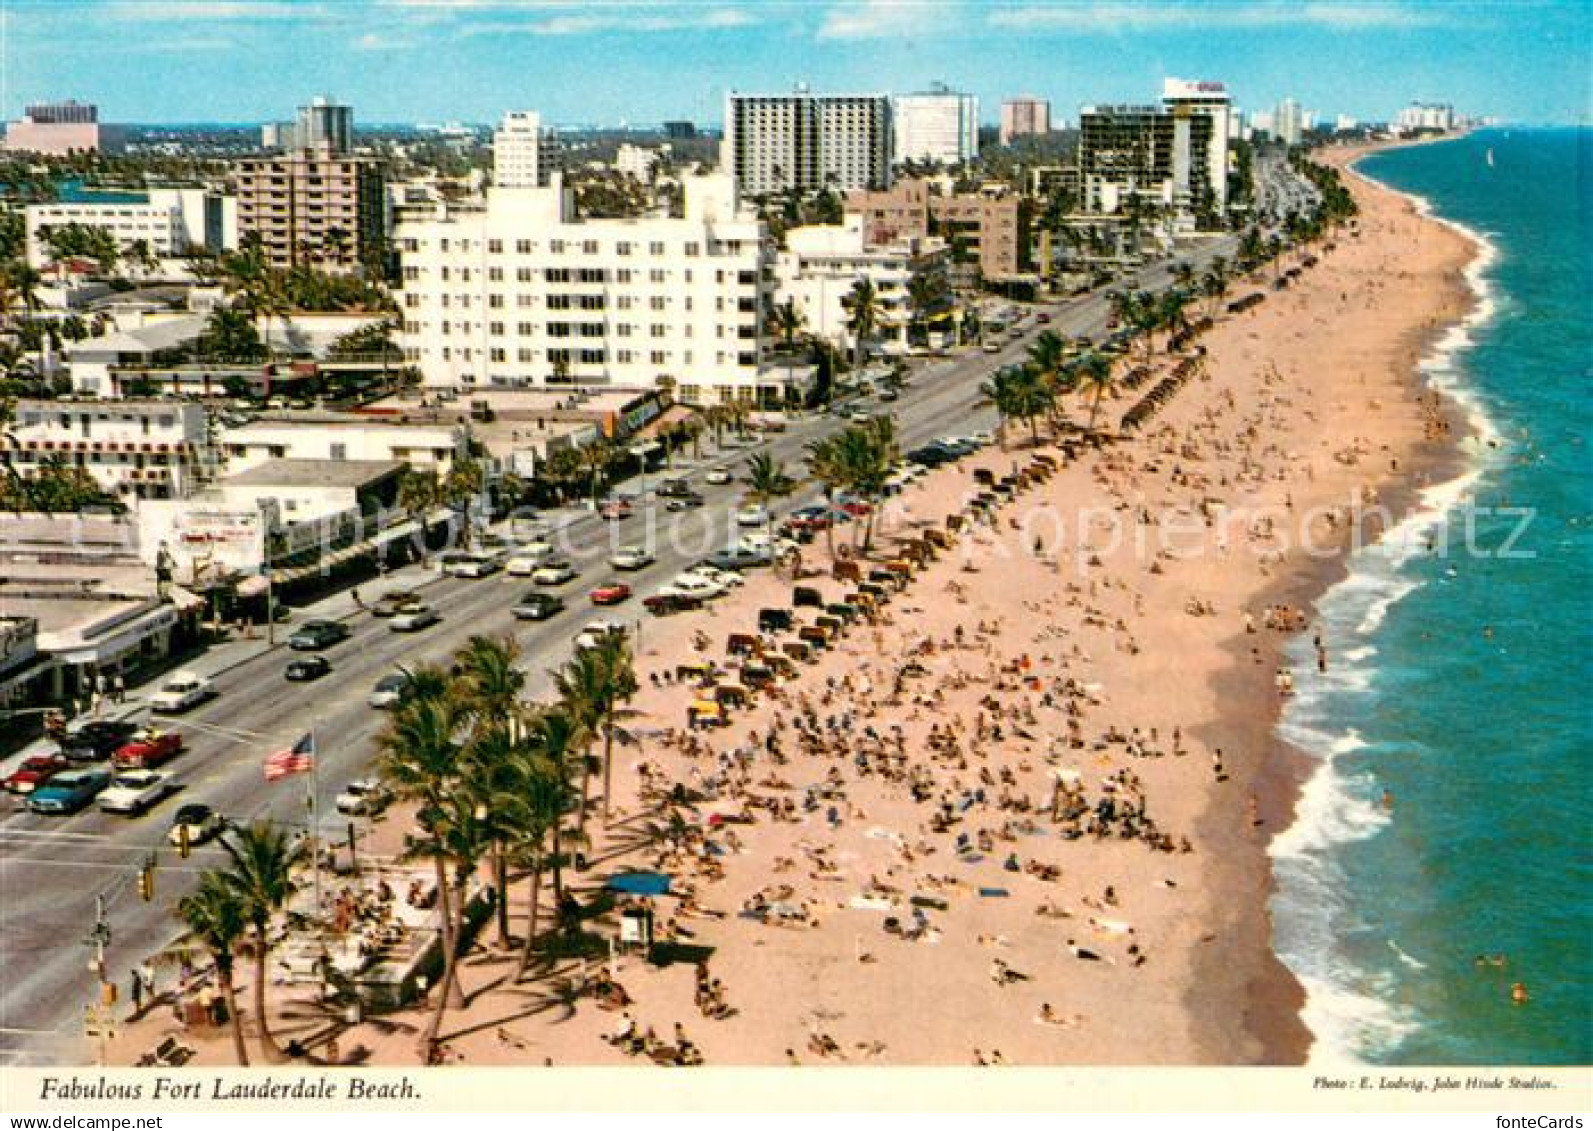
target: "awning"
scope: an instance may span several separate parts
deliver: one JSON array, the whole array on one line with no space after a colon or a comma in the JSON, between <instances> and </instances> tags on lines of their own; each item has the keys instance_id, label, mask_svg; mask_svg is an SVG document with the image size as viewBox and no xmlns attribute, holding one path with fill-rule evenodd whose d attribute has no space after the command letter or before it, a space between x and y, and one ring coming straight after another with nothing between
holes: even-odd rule
<instances>
[{"instance_id":1,"label":"awning","mask_svg":"<svg viewBox=\"0 0 1593 1131\"><path fill-rule=\"evenodd\" d=\"M639 896L660 896L669 894L671 885L670 877L661 873L653 872L634 872L611 877L605 885L608 890Z\"/></svg>"},{"instance_id":2,"label":"awning","mask_svg":"<svg viewBox=\"0 0 1593 1131\"><path fill-rule=\"evenodd\" d=\"M248 598L263 595L267 592L270 584L268 578L263 575L251 575L245 577L237 583L235 590L237 596L241 598Z\"/></svg>"}]
</instances>

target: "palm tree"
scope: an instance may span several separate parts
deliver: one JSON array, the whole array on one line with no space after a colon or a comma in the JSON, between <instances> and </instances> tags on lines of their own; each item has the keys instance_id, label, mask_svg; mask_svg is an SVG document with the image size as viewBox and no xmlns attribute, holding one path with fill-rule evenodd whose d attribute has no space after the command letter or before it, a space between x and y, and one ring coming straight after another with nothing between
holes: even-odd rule
<instances>
[{"instance_id":1,"label":"palm tree","mask_svg":"<svg viewBox=\"0 0 1593 1131\"><path fill-rule=\"evenodd\" d=\"M264 822L232 829L219 843L231 861L223 880L238 900L244 918L251 927L255 965L253 990L258 1042L263 1058L269 1063L281 1063L287 1060L270 1032L266 1007L266 985L268 956L271 949L270 926L272 919L286 908L297 887L293 874L304 854L303 841L293 842L286 831Z\"/></svg>"},{"instance_id":2,"label":"palm tree","mask_svg":"<svg viewBox=\"0 0 1593 1131\"><path fill-rule=\"evenodd\" d=\"M861 368L866 339L873 335L878 327L882 310L875 287L870 279L862 278L855 283L850 293L842 298L842 305L847 313L847 328L853 337L854 367Z\"/></svg>"},{"instance_id":3,"label":"palm tree","mask_svg":"<svg viewBox=\"0 0 1593 1131\"><path fill-rule=\"evenodd\" d=\"M832 437L811 441L805 447L805 461L808 473L820 486L827 503L833 503L835 496L846 488L847 472L842 460L838 438ZM835 560L834 521L825 524L826 539L831 560Z\"/></svg>"},{"instance_id":4,"label":"palm tree","mask_svg":"<svg viewBox=\"0 0 1593 1131\"><path fill-rule=\"evenodd\" d=\"M1002 421L1002 431L1004 437L1007 420L1027 421L1031 429L1033 445L1039 446L1037 418L1049 411L1054 404L1049 385L1036 370L1028 366L1012 366L1001 370L981 386L980 391L987 400L995 406Z\"/></svg>"},{"instance_id":5,"label":"palm tree","mask_svg":"<svg viewBox=\"0 0 1593 1131\"><path fill-rule=\"evenodd\" d=\"M796 334L804 327L806 320L801 310L796 307L792 298L783 303L777 304L773 307L770 320L772 329L783 338L786 349L789 353L793 347Z\"/></svg>"},{"instance_id":6,"label":"palm tree","mask_svg":"<svg viewBox=\"0 0 1593 1131\"><path fill-rule=\"evenodd\" d=\"M763 451L754 455L748 463L748 484L747 497L764 508L766 513L765 528L769 525L767 509L774 499L788 495L796 486L794 480L786 474L783 463Z\"/></svg>"},{"instance_id":7,"label":"palm tree","mask_svg":"<svg viewBox=\"0 0 1593 1131\"><path fill-rule=\"evenodd\" d=\"M552 840L551 853L555 899L559 902L563 897L563 834L564 816L575 798L570 783L571 772L578 759L583 775L588 764L585 752L590 738L577 718L561 707L545 709L531 715L527 720L527 740L548 763L547 772L558 782L556 787L548 781L539 784L557 793L556 813L551 825Z\"/></svg>"},{"instance_id":8,"label":"palm tree","mask_svg":"<svg viewBox=\"0 0 1593 1131\"><path fill-rule=\"evenodd\" d=\"M638 689L629 639L620 633L604 633L595 646L581 649L564 667L554 674L554 682L563 708L587 735L588 745L601 732L604 744L603 760L604 820L608 819L612 795L611 778L614 725L618 710ZM580 827L584 831L588 807L589 773L583 769L580 817Z\"/></svg>"},{"instance_id":9,"label":"palm tree","mask_svg":"<svg viewBox=\"0 0 1593 1131\"><path fill-rule=\"evenodd\" d=\"M469 752L478 772L468 775L492 792L501 761L510 756L510 748L517 742L520 702L526 674L515 666L520 651L513 637L495 639L474 635L456 657L458 672L456 694L461 707L472 717L475 729ZM507 946L509 931L505 893L507 869L506 849L503 837L493 837L494 885L498 893L497 914L500 945ZM489 802L486 807L490 813L494 808Z\"/></svg>"},{"instance_id":10,"label":"palm tree","mask_svg":"<svg viewBox=\"0 0 1593 1131\"><path fill-rule=\"evenodd\" d=\"M1074 367L1079 391L1093 391L1088 429L1093 434L1102 396L1114 386L1113 365L1111 359L1102 354L1091 352L1080 359Z\"/></svg>"},{"instance_id":11,"label":"palm tree","mask_svg":"<svg viewBox=\"0 0 1593 1131\"><path fill-rule=\"evenodd\" d=\"M411 690L400 703L377 738L377 771L399 800L417 803L421 825L444 813L447 799L458 792L461 747L454 736L461 720L461 708L449 692L416 694ZM432 858L438 889L442 939L445 957L455 949L451 903L450 859L445 845L435 837L426 842L424 853ZM464 998L455 978L448 977L439 991L445 997L452 994L459 1005Z\"/></svg>"},{"instance_id":12,"label":"palm tree","mask_svg":"<svg viewBox=\"0 0 1593 1131\"><path fill-rule=\"evenodd\" d=\"M175 912L185 928L185 933L178 941L178 946L196 942L208 951L214 963L220 990L227 1007L237 1063L244 1068L249 1065L241 1018L237 1006L233 974L236 951L249 926L244 903L237 889L223 872L209 871L202 875L194 890L179 900Z\"/></svg>"},{"instance_id":13,"label":"palm tree","mask_svg":"<svg viewBox=\"0 0 1593 1131\"><path fill-rule=\"evenodd\" d=\"M461 544L468 545L471 539L471 503L481 495L485 482L485 474L481 464L473 458L467 457L455 461L441 481L440 490L440 502L461 516Z\"/></svg>"},{"instance_id":14,"label":"palm tree","mask_svg":"<svg viewBox=\"0 0 1593 1131\"><path fill-rule=\"evenodd\" d=\"M489 844L490 828L476 796L456 784L417 813L419 835L411 834L409 856L430 858L438 865L439 915L442 922L443 959L442 988L421 1044L424 1056L435 1044L448 1006L464 1004L457 969L469 899L468 877L474 873Z\"/></svg>"}]
</instances>

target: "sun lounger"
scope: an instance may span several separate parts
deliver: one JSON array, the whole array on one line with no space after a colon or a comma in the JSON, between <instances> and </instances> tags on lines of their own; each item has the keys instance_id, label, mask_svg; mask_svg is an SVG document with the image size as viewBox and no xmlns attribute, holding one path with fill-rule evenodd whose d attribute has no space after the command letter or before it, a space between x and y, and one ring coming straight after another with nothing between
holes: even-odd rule
<instances>
[{"instance_id":1,"label":"sun lounger","mask_svg":"<svg viewBox=\"0 0 1593 1131\"><path fill-rule=\"evenodd\" d=\"M977 892L981 897L990 898L1005 898L1010 896L1010 892L1008 889L995 887L980 887Z\"/></svg>"}]
</instances>

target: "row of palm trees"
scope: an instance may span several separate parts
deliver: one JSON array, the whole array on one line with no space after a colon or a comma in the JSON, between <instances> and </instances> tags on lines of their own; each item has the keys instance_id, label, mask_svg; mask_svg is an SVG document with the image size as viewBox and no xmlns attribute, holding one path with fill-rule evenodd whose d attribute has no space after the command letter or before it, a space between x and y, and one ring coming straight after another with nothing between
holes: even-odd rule
<instances>
[{"instance_id":1,"label":"row of palm trees","mask_svg":"<svg viewBox=\"0 0 1593 1131\"><path fill-rule=\"evenodd\" d=\"M557 699L541 705L524 701L526 677L514 639L477 636L458 652L450 669L425 664L412 670L405 694L378 738L378 773L399 801L414 805L414 829L406 839L406 859L428 861L434 869L443 967L420 1048L433 1050L448 1009L465 1003L457 967L470 919L471 878L488 863L493 883L498 946L506 952L514 945L506 892L513 878L524 875L529 896L515 980L524 979L536 963L543 879L551 873L555 904L565 907L564 873L572 845L587 844L592 772L601 763L603 817L611 811L613 750L625 704L638 690L630 646L624 635L610 634L553 673ZM254 959L253 1008L259 1054L270 1064L285 1059L268 1023L266 988L274 926L287 916L306 857L305 844L269 822L227 830L220 842L227 864L202 873L193 890L178 901L175 913L186 929L179 946L200 946L210 954L230 1017L235 1054L241 1066L249 1063L234 982L235 964L246 949ZM318 930L320 924L289 916L289 928Z\"/></svg>"},{"instance_id":2,"label":"row of palm trees","mask_svg":"<svg viewBox=\"0 0 1593 1131\"><path fill-rule=\"evenodd\" d=\"M826 500L832 502L841 494L849 494L870 504L870 510L855 536L861 538L860 548L865 552L871 547L879 501L883 498L887 483L900 457L900 447L893 418L887 415L876 415L865 421L851 425L839 432L807 444L805 459L808 472L823 490ZM835 553L833 524L826 529L831 557Z\"/></svg>"},{"instance_id":3,"label":"row of palm trees","mask_svg":"<svg viewBox=\"0 0 1593 1131\"><path fill-rule=\"evenodd\" d=\"M1090 402L1089 431L1093 432L1101 401L1114 384L1113 358L1094 351L1075 356L1070 354L1066 342L1052 331L1045 331L1030 345L1025 362L996 371L980 388L983 397L998 410L1004 438L1008 421L1021 421L1029 426L1033 443L1039 444L1039 420L1046 419L1056 426L1064 398L1071 395L1089 396Z\"/></svg>"}]
</instances>

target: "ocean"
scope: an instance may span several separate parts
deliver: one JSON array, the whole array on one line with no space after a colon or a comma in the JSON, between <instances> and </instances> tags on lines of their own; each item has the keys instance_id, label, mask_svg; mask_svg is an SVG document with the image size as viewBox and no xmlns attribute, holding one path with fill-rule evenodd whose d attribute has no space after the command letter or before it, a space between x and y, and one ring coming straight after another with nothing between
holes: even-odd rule
<instances>
[{"instance_id":1,"label":"ocean","mask_svg":"<svg viewBox=\"0 0 1593 1131\"><path fill-rule=\"evenodd\" d=\"M1484 240L1485 252L1468 273L1480 299L1475 313L1424 360L1430 380L1459 399L1475 430L1462 479L1427 490L1421 507L1385 540L1352 556L1349 575L1318 604L1331 658L1327 675L1317 676L1310 639L1296 642L1297 693L1279 731L1315 761L1293 824L1273 843L1275 946L1307 991L1304 1019L1315 1039L1311 1061L1412 1065L1585 1065L1593 1062L1593 590L1589 566L1593 535L1593 423L1589 395L1593 388L1593 129L1489 129L1451 142L1378 153L1358 168ZM1528 1000L1511 1000L1518 981Z\"/></svg>"}]
</instances>

